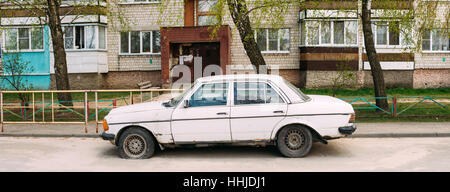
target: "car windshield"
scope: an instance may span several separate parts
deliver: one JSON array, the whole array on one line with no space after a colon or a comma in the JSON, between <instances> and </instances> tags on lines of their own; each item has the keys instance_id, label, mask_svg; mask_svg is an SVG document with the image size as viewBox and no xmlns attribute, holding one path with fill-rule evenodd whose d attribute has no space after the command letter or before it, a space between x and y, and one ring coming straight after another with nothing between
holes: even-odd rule
<instances>
[{"instance_id":1,"label":"car windshield","mask_svg":"<svg viewBox=\"0 0 450 192\"><path fill-rule=\"evenodd\" d=\"M195 83L193 83L190 88L189 88L185 90L184 91L184 92L177 96L173 98L169 101L169 105L172 106L176 106L189 91L194 87Z\"/></svg>"},{"instance_id":2,"label":"car windshield","mask_svg":"<svg viewBox=\"0 0 450 192\"><path fill-rule=\"evenodd\" d=\"M286 80L283 81L303 100L306 101L310 101L310 97L309 97L305 94L298 88L297 87Z\"/></svg>"}]
</instances>

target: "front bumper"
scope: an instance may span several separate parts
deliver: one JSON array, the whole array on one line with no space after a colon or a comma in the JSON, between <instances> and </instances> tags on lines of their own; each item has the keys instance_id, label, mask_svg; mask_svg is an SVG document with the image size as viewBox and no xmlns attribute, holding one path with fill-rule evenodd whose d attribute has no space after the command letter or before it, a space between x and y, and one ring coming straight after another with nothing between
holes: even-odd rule
<instances>
[{"instance_id":1,"label":"front bumper","mask_svg":"<svg viewBox=\"0 0 450 192\"><path fill-rule=\"evenodd\" d=\"M354 131L355 133L356 127L355 125L354 125L350 126L340 127L338 129L340 133L346 135L351 135Z\"/></svg>"},{"instance_id":2,"label":"front bumper","mask_svg":"<svg viewBox=\"0 0 450 192\"><path fill-rule=\"evenodd\" d=\"M101 135L101 136L103 139L104 140L110 140L110 141L115 139L115 135L113 134L109 134L105 132L104 131Z\"/></svg>"}]
</instances>

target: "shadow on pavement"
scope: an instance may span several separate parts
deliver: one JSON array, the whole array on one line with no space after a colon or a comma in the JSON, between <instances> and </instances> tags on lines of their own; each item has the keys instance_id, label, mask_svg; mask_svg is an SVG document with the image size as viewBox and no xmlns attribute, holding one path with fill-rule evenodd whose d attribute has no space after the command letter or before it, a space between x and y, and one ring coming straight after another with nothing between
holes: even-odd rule
<instances>
[{"instance_id":1,"label":"shadow on pavement","mask_svg":"<svg viewBox=\"0 0 450 192\"><path fill-rule=\"evenodd\" d=\"M211 146L209 147L189 147L167 148L163 151L157 150L152 158L201 158L217 159L224 158L253 158L258 157L263 158L272 157L284 158L278 150L276 146L259 147L247 146ZM321 143L314 143L312 148L310 152L306 157L323 157L327 156L332 157L346 157L351 156L350 151L335 144L331 143L326 145ZM104 150L102 155L106 157L120 158L118 148L113 146Z\"/></svg>"}]
</instances>

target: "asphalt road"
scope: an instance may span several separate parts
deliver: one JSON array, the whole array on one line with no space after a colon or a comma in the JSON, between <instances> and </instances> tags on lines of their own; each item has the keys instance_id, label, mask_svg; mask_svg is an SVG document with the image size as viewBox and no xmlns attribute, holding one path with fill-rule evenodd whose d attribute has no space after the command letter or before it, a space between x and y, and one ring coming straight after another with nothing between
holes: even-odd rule
<instances>
[{"instance_id":1,"label":"asphalt road","mask_svg":"<svg viewBox=\"0 0 450 192\"><path fill-rule=\"evenodd\" d=\"M314 144L311 153L305 158L283 158L274 147L263 148L249 147L217 147L168 149L157 153L152 158L143 160L127 160L119 158L117 148L108 142L98 138L37 138L15 137L0 137L0 171L106 171L221 171L247 171L252 172L257 171L279 171L283 172L292 171L450 171L450 137L408 138L346 138L330 141L328 145L318 143Z\"/></svg>"}]
</instances>

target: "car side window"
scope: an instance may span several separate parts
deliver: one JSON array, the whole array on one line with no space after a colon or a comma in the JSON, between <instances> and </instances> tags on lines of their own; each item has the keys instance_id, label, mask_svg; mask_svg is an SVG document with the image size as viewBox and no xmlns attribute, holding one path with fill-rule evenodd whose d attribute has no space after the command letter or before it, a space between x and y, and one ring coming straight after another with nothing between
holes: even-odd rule
<instances>
[{"instance_id":1,"label":"car side window","mask_svg":"<svg viewBox=\"0 0 450 192\"><path fill-rule=\"evenodd\" d=\"M253 104L258 104L279 103L285 103L282 99L278 94L269 84L262 82L234 82L234 105Z\"/></svg>"},{"instance_id":2,"label":"car side window","mask_svg":"<svg viewBox=\"0 0 450 192\"><path fill-rule=\"evenodd\" d=\"M199 87L191 97L189 101L189 106L192 107L207 106L211 106L226 105L227 103L228 87L228 83L211 83L209 84L204 84Z\"/></svg>"}]
</instances>

